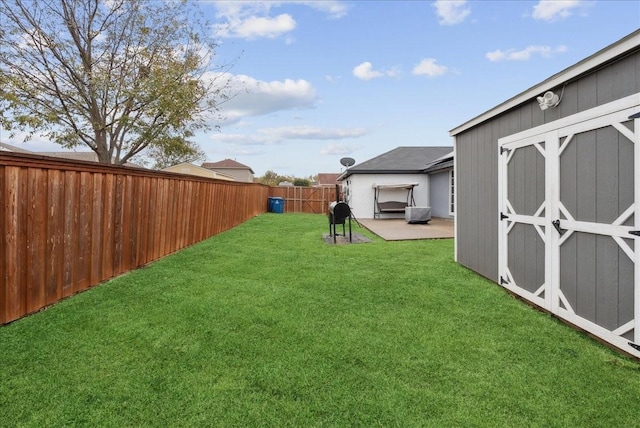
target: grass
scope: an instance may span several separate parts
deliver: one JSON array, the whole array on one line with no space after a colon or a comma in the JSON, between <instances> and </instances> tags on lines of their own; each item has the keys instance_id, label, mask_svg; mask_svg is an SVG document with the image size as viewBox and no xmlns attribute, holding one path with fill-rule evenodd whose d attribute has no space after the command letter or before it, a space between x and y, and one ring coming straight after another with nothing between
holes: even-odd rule
<instances>
[{"instance_id":1,"label":"grass","mask_svg":"<svg viewBox=\"0 0 640 428\"><path fill-rule=\"evenodd\" d=\"M501 288L453 262L453 240L385 242L359 229L374 241L367 244L331 246L320 240L327 224L324 216L264 214L241 226L60 303L44 311L0 328L0 426L399 426L487 426L491 427L536 426L637 426L640 403L640 365L511 297Z\"/></svg>"}]
</instances>

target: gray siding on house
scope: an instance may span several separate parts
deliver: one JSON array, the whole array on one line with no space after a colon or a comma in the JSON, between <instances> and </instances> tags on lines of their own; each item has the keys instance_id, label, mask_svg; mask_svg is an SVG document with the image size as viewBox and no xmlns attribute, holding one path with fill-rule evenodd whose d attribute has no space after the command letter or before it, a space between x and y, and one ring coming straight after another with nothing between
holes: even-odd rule
<instances>
[{"instance_id":1,"label":"gray siding on house","mask_svg":"<svg viewBox=\"0 0 640 428\"><path fill-rule=\"evenodd\" d=\"M458 262L486 277L498 282L498 139L596 107L636 93L640 92L640 51L635 51L597 70L566 83L565 87L554 88L554 92L562 94L562 100L558 108L541 111L534 97L527 103L460 133L455 136L457 180L457 258Z\"/></svg>"},{"instance_id":2,"label":"gray siding on house","mask_svg":"<svg viewBox=\"0 0 640 428\"><path fill-rule=\"evenodd\" d=\"M450 169L445 171L429 174L429 188L431 211L432 217L450 218L449 209L450 185Z\"/></svg>"}]
</instances>

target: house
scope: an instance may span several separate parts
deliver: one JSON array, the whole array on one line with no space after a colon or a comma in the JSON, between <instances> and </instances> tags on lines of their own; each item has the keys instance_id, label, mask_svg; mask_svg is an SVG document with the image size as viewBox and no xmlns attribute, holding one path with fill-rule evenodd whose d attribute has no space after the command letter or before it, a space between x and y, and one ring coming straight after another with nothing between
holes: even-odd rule
<instances>
[{"instance_id":1,"label":"house","mask_svg":"<svg viewBox=\"0 0 640 428\"><path fill-rule=\"evenodd\" d=\"M640 357L640 214L640 36L639 30L451 130L450 135L454 138L456 203L455 232L456 238L455 257L457 261L543 309L636 357Z\"/></svg>"},{"instance_id":2,"label":"house","mask_svg":"<svg viewBox=\"0 0 640 428\"><path fill-rule=\"evenodd\" d=\"M341 184L338 179L342 173L318 173L317 177L317 181L314 186L317 187L334 187Z\"/></svg>"},{"instance_id":3,"label":"house","mask_svg":"<svg viewBox=\"0 0 640 428\"><path fill-rule=\"evenodd\" d=\"M443 201L431 195L441 195L445 192L450 192L451 187L448 181L442 179L453 167L452 162L448 167L438 168L444 164L443 156L451 156L452 146L414 147L397 147L397 148L349 168L339 177L343 184L343 193L355 217L364 219L377 218L405 218L405 206L431 207L432 213L436 212L446 217L450 216L448 198ZM427 170L431 167L435 178L431 184L431 176ZM441 185L443 189L435 189Z\"/></svg>"},{"instance_id":4,"label":"house","mask_svg":"<svg viewBox=\"0 0 640 428\"><path fill-rule=\"evenodd\" d=\"M236 181L254 183L254 171L248 166L231 159L226 159L216 162L206 162L202 164L202 167L234 178Z\"/></svg>"},{"instance_id":5,"label":"house","mask_svg":"<svg viewBox=\"0 0 640 428\"><path fill-rule=\"evenodd\" d=\"M229 181L236 181L232 176L225 174L220 173L210 169L205 168L186 162L178 164L162 169L162 171L191 175L197 176L224 180Z\"/></svg>"},{"instance_id":6,"label":"house","mask_svg":"<svg viewBox=\"0 0 640 428\"><path fill-rule=\"evenodd\" d=\"M10 152L19 153L34 154L31 151L19 148L15 146L4 143L0 143L0 151Z\"/></svg>"}]
</instances>

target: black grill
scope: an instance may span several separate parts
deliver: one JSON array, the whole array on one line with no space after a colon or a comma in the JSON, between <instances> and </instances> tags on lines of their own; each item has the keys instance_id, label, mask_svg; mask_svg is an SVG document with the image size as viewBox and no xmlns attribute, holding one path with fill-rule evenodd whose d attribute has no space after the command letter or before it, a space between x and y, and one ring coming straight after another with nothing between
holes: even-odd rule
<instances>
[{"instance_id":1,"label":"black grill","mask_svg":"<svg viewBox=\"0 0 640 428\"><path fill-rule=\"evenodd\" d=\"M346 222L348 221L349 227L349 242L352 242L351 215L351 211L349 206L346 202L334 201L329 204L329 211L328 215L329 223L329 231L331 236L333 236L334 243L336 243L336 224L341 224L343 227L343 232L342 236L346 236L345 227Z\"/></svg>"}]
</instances>

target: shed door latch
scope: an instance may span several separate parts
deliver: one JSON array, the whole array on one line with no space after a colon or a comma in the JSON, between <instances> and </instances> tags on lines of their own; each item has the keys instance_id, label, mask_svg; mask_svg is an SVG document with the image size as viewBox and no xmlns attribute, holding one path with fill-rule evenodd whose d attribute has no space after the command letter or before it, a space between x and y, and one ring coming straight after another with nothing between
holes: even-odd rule
<instances>
[{"instance_id":1,"label":"shed door latch","mask_svg":"<svg viewBox=\"0 0 640 428\"><path fill-rule=\"evenodd\" d=\"M552 220L552 224L559 234L562 235L566 232L566 229L562 229L560 226L560 220L558 219L553 221Z\"/></svg>"}]
</instances>

